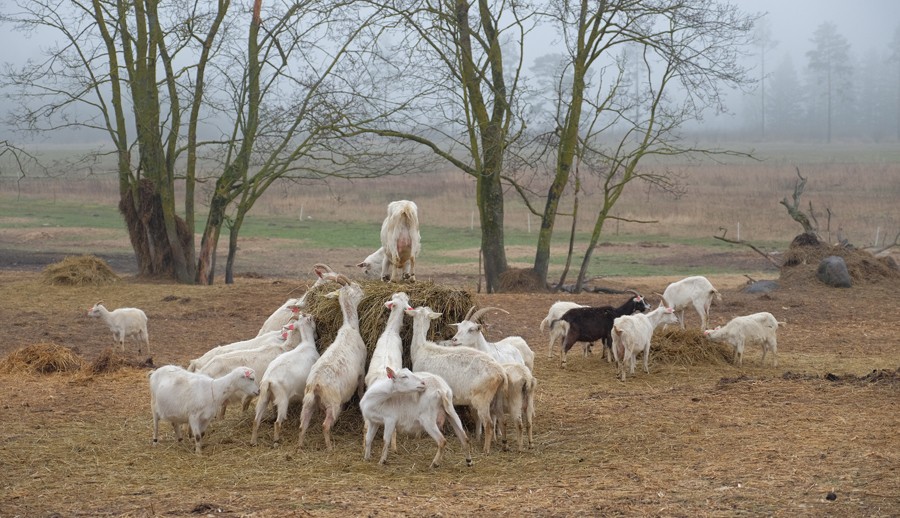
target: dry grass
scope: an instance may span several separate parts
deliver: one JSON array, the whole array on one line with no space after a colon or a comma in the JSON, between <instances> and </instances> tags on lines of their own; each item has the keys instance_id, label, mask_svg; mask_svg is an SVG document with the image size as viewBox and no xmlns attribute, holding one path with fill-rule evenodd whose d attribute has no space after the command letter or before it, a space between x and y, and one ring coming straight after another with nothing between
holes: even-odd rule
<instances>
[{"instance_id":1,"label":"dry grass","mask_svg":"<svg viewBox=\"0 0 900 518\"><path fill-rule=\"evenodd\" d=\"M84 360L69 348L56 344L42 342L26 346L14 351L0 360L0 372L11 373L17 373L26 372L43 374L78 371L85 364Z\"/></svg>"},{"instance_id":2,"label":"dry grass","mask_svg":"<svg viewBox=\"0 0 900 518\"><path fill-rule=\"evenodd\" d=\"M42 272L45 282L51 285L78 286L101 286L117 282L120 280L110 267L101 259L91 255L70 256L59 262L47 266Z\"/></svg>"},{"instance_id":3,"label":"dry grass","mask_svg":"<svg viewBox=\"0 0 900 518\"><path fill-rule=\"evenodd\" d=\"M732 359L732 351L730 347L720 343L712 342L706 338L700 329L685 329L669 328L664 330L659 330L655 332L651 341L651 356L655 362L670 365L682 366L713 365L721 365L730 363Z\"/></svg>"},{"instance_id":4,"label":"dry grass","mask_svg":"<svg viewBox=\"0 0 900 518\"><path fill-rule=\"evenodd\" d=\"M427 306L443 315L437 319L433 320L429 332L428 339L435 341L444 340L452 337L457 331L450 325L461 321L469 309L475 305L474 295L469 291L446 286L430 281L398 284L363 280L359 282L364 292L364 297L360 303L358 309L360 323L360 333L371 354L377 341L385 326L389 313L384 304L396 291L403 291L408 295L411 307ZM328 298L324 296L338 288L336 284L327 284L318 287L311 291L304 311L310 314L315 318L317 329L317 345L321 351L331 344L343 322L342 315L337 298ZM407 364L410 358L409 349L412 333L412 325L405 325L401 330L401 337L404 343L404 359Z\"/></svg>"}]
</instances>

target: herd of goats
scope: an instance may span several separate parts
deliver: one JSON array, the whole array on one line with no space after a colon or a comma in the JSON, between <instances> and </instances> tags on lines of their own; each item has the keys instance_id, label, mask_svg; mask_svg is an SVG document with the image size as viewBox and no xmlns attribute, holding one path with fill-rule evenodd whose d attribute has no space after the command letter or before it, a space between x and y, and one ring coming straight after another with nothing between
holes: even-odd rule
<instances>
[{"instance_id":1,"label":"herd of goats","mask_svg":"<svg viewBox=\"0 0 900 518\"><path fill-rule=\"evenodd\" d=\"M194 438L196 454L201 454L203 434L213 419L224 414L227 405L240 402L244 409L257 396L251 443L257 445L259 427L270 405L276 409L273 442L279 445L289 403L302 400L299 447L303 448L305 435L316 410L324 412L323 434L327 450L333 450L331 431L345 404L357 394L365 430L365 459L369 460L374 437L383 426L384 445L380 462L385 463L392 446L396 451L396 433L427 433L438 445L431 467L440 465L446 441L441 429L448 422L462 445L467 464L471 465L469 438L453 405L469 407L474 418L476 441L483 435L483 452L489 453L496 435L507 448L507 425L512 422L519 449L532 446L535 383L533 351L522 337L514 336L495 342L485 340L479 318L491 308L472 309L457 326L455 337L439 344L426 339L432 321L442 315L427 306L411 308L407 294L398 290L383 304L390 314L371 355L360 333L358 307L364 293L359 284L321 264L315 266L316 287L330 281L341 287L325 296L337 299L344 319L332 343L320 354L315 344L316 330L313 317L302 312L306 296L288 300L268 318L255 338L216 347L190 362L186 369L172 364L155 369L149 375L154 445L158 443L159 421L169 421L179 442L185 424ZM769 350L777 367L776 331L780 323L767 311L739 317L716 329L706 330L710 303L720 294L704 276L692 276L668 285L655 309L637 291L621 306L590 307L564 301L553 304L539 328L550 334L549 355L561 339L561 363L574 343L583 342L585 349L600 341L608 360L615 361L621 381L634 372L637 354L643 353L643 367L647 373L651 336L657 327L673 324L684 326L684 308L695 308L707 338L732 345L735 363L740 364L745 343L762 343L764 360ZM376 276L388 281L415 280L415 261L420 244L416 204L403 200L390 203L381 233L382 247L358 265L369 276ZM149 349L146 314L138 308L120 308L110 312L98 302L87 314L106 322L123 351L126 337ZM405 315L412 318L412 337L409 350L412 369L403 368L401 330Z\"/></svg>"}]
</instances>

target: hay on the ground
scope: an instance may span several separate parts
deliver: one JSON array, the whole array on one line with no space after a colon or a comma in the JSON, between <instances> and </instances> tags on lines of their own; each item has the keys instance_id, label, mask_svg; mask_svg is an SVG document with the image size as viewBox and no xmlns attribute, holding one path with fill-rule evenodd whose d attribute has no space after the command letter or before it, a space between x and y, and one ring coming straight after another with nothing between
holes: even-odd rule
<instances>
[{"instance_id":1,"label":"hay on the ground","mask_svg":"<svg viewBox=\"0 0 900 518\"><path fill-rule=\"evenodd\" d=\"M657 330L653 335L651 342L651 353L653 361L664 364L681 366L716 365L732 363L732 349L724 344L708 340L700 329L690 329L670 328L665 330Z\"/></svg>"},{"instance_id":2,"label":"hay on the ground","mask_svg":"<svg viewBox=\"0 0 900 518\"><path fill-rule=\"evenodd\" d=\"M408 296L412 307L428 306L433 310L442 314L440 318L433 321L429 330L428 339L434 341L449 339L455 334L455 328L450 325L461 321L470 308L475 304L473 295L465 290L449 288L431 281L411 283L391 283L365 280L359 283L365 295L358 308L361 335L367 346L370 356L386 324L389 313L384 304L396 292L405 292ZM335 283L328 283L310 290L304 311L314 317L316 324L318 349L323 352L333 341L343 323L343 319L337 299L324 296L340 287ZM403 342L404 365L410 367L409 345L412 337L412 322L407 316L400 334Z\"/></svg>"},{"instance_id":3,"label":"hay on the ground","mask_svg":"<svg viewBox=\"0 0 900 518\"><path fill-rule=\"evenodd\" d=\"M876 283L888 279L900 280L900 271L896 267L896 263L889 257L876 257L869 252L857 248L838 245L832 246L821 242L814 244L792 244L786 253L780 276L780 281L793 282L808 282L814 279L819 264L825 257L836 256L843 258L847 266L848 271L854 283Z\"/></svg>"},{"instance_id":4,"label":"hay on the ground","mask_svg":"<svg viewBox=\"0 0 900 518\"><path fill-rule=\"evenodd\" d=\"M83 366L84 360L70 348L55 344L43 342L26 346L12 352L0 362L0 371L9 373L16 372L28 372L42 374L76 371Z\"/></svg>"},{"instance_id":5,"label":"hay on the ground","mask_svg":"<svg viewBox=\"0 0 900 518\"><path fill-rule=\"evenodd\" d=\"M91 374L99 374L115 372L125 367L144 367L148 366L152 367L152 360L149 360L149 365L137 363L129 360L121 354L119 350L112 347L108 347L98 355L98 357L85 369Z\"/></svg>"},{"instance_id":6,"label":"hay on the ground","mask_svg":"<svg viewBox=\"0 0 900 518\"><path fill-rule=\"evenodd\" d=\"M112 284L119 281L119 277L115 274L105 261L93 255L83 255L81 256L69 256L59 262L48 265L42 273L45 282L52 285L83 286L96 286Z\"/></svg>"},{"instance_id":7,"label":"hay on the ground","mask_svg":"<svg viewBox=\"0 0 900 518\"><path fill-rule=\"evenodd\" d=\"M534 269L530 268L521 269L519 268L510 268L500 274L498 290L505 293L520 293L547 292L547 285L541 281L540 277Z\"/></svg>"}]
</instances>

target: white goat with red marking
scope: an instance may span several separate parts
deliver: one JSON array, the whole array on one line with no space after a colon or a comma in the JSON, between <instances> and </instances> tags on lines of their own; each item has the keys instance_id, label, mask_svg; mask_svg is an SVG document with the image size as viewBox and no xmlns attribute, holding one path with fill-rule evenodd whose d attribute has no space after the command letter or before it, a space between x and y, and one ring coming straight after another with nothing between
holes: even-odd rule
<instances>
[{"instance_id":1,"label":"white goat with red marking","mask_svg":"<svg viewBox=\"0 0 900 518\"><path fill-rule=\"evenodd\" d=\"M364 295L362 288L343 275L338 275L336 279L342 286L338 291L330 293L327 297L338 298L343 317L343 323L334 340L313 366L308 377L304 395L298 449L303 447L305 435L313 415L317 408L322 408L324 412L323 431L326 447L329 451L333 450L331 429L341 412L342 405L350 399L355 392L362 396L364 388L365 364L367 356L367 348L360 334L359 327L358 306Z\"/></svg>"},{"instance_id":2,"label":"white goat with red marking","mask_svg":"<svg viewBox=\"0 0 900 518\"><path fill-rule=\"evenodd\" d=\"M388 214L383 222L381 230L381 242L385 255L382 272L382 279L396 282L402 279L415 280L415 262L420 250L420 242L419 223L416 203L406 200L390 202L387 210Z\"/></svg>"},{"instance_id":3,"label":"white goat with red marking","mask_svg":"<svg viewBox=\"0 0 900 518\"><path fill-rule=\"evenodd\" d=\"M649 374L649 357L651 341L654 330L660 325L671 324L676 324L678 320L673 309L664 305L665 300L657 308L646 313L636 313L616 318L613 323L612 332L612 349L622 381L625 381L625 369L627 365L631 374L634 375L637 354L643 351L643 364L645 372Z\"/></svg>"},{"instance_id":4,"label":"white goat with red marking","mask_svg":"<svg viewBox=\"0 0 900 518\"><path fill-rule=\"evenodd\" d=\"M239 367L222 377L215 379L203 374L191 373L180 367L171 365L158 368L150 373L149 379L153 425L152 443L157 446L159 421L167 421L172 423L177 441L182 441L181 425L188 424L194 439L196 453L200 454L202 450L202 437L209 424L215 417L224 401L235 395L252 397L258 394L254 371L247 367Z\"/></svg>"},{"instance_id":5,"label":"white goat with red marking","mask_svg":"<svg viewBox=\"0 0 900 518\"><path fill-rule=\"evenodd\" d=\"M499 403L507 389L507 376L501 365L488 355L480 351L467 347L443 347L426 340L426 335L430 326L430 321L441 316L426 306L405 311L413 320L413 334L410 347L413 372L428 372L442 377L452 389L454 405L465 405L471 408L485 432L483 452L489 454L494 431L492 408Z\"/></svg>"},{"instance_id":6,"label":"white goat with red marking","mask_svg":"<svg viewBox=\"0 0 900 518\"><path fill-rule=\"evenodd\" d=\"M660 296L666 301L668 306L677 311L680 310L679 322L682 329L684 329L684 308L693 307L701 319L701 329L706 330L708 321L709 311L713 297L721 302L721 296L708 279L702 276L691 276L670 284Z\"/></svg>"},{"instance_id":7,"label":"white goat with red marking","mask_svg":"<svg viewBox=\"0 0 900 518\"><path fill-rule=\"evenodd\" d=\"M522 337L509 337L497 342L488 342L483 333L483 326L480 322L481 316L488 311L496 309L508 314L505 310L493 307L486 307L474 312L474 305L461 322L452 325L457 327L457 332L450 341L451 346L466 346L483 352L489 355L499 363L518 363L526 365L529 370L533 369L534 353Z\"/></svg>"},{"instance_id":8,"label":"white goat with red marking","mask_svg":"<svg viewBox=\"0 0 900 518\"><path fill-rule=\"evenodd\" d=\"M365 381L367 387L371 386L375 381L386 377L386 366L398 372L402 367L402 340L400 335L406 310L412 309L409 305L409 296L403 292L398 292L393 294L390 300L386 301L384 305L390 312L384 331L379 337L372 353Z\"/></svg>"},{"instance_id":9,"label":"white goat with red marking","mask_svg":"<svg viewBox=\"0 0 900 518\"><path fill-rule=\"evenodd\" d=\"M123 353L125 352L125 339L130 338L138 343L138 352L141 353L141 345L146 345L148 354L150 354L149 337L147 326L148 319L143 310L136 308L119 308L109 312L100 301L87 311L87 316L101 319L109 328L113 335L114 339L120 346Z\"/></svg>"},{"instance_id":10,"label":"white goat with red marking","mask_svg":"<svg viewBox=\"0 0 900 518\"><path fill-rule=\"evenodd\" d=\"M277 409L277 416L274 426L273 443L277 445L280 441L282 424L286 418L290 403L302 399L309 374L314 364L320 356L315 343L316 331L313 316L303 314L294 325L299 329L300 343L292 350L282 353L269 363L260 381L260 396L257 401L255 418L251 438L251 445L257 445L258 428L270 402Z\"/></svg>"},{"instance_id":11,"label":"white goat with red marking","mask_svg":"<svg viewBox=\"0 0 900 518\"><path fill-rule=\"evenodd\" d=\"M735 317L724 326L704 331L705 336L713 341L726 343L732 346L734 351L734 361L738 366L742 366L742 358L745 345L749 343L760 343L763 348L761 364L764 365L767 352L772 351L773 366L778 367L777 352L777 340L776 333L779 325L783 325L786 323L778 321L770 312L760 312L754 314Z\"/></svg>"},{"instance_id":12,"label":"white goat with red marking","mask_svg":"<svg viewBox=\"0 0 900 518\"><path fill-rule=\"evenodd\" d=\"M371 456L371 447L379 426L384 426L384 446L379 463L383 464L387 461L389 445L396 432L413 433L426 432L436 441L438 448L431 464L432 469L440 465L447 441L440 429L447 417L464 451L467 465L472 465L469 441L460 419L453 406L453 393L448 384L439 376L425 372L414 373L404 368L396 371L386 366L384 375L370 385L359 402L366 429L364 459L369 460Z\"/></svg>"},{"instance_id":13,"label":"white goat with red marking","mask_svg":"<svg viewBox=\"0 0 900 518\"><path fill-rule=\"evenodd\" d=\"M260 329L257 336L260 336L270 331L280 330L283 326L292 320L297 319L301 310L305 307L307 297L312 290L328 281L333 281L336 275L331 268L323 264L315 264L314 271L317 276L317 280L306 292L302 297L289 299L269 316Z\"/></svg>"}]
</instances>

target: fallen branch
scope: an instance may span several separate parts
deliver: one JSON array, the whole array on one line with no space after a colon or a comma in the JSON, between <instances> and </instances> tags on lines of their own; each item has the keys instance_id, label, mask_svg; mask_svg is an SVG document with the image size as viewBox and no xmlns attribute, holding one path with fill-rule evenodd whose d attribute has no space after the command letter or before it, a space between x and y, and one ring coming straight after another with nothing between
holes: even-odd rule
<instances>
[{"instance_id":1,"label":"fallen branch","mask_svg":"<svg viewBox=\"0 0 900 518\"><path fill-rule=\"evenodd\" d=\"M722 236L713 236L714 238L728 243L746 246L750 248L757 253L765 258L773 265L777 268L779 268L782 266L770 256L753 245L743 240L735 240L724 238L724 232Z\"/></svg>"}]
</instances>

